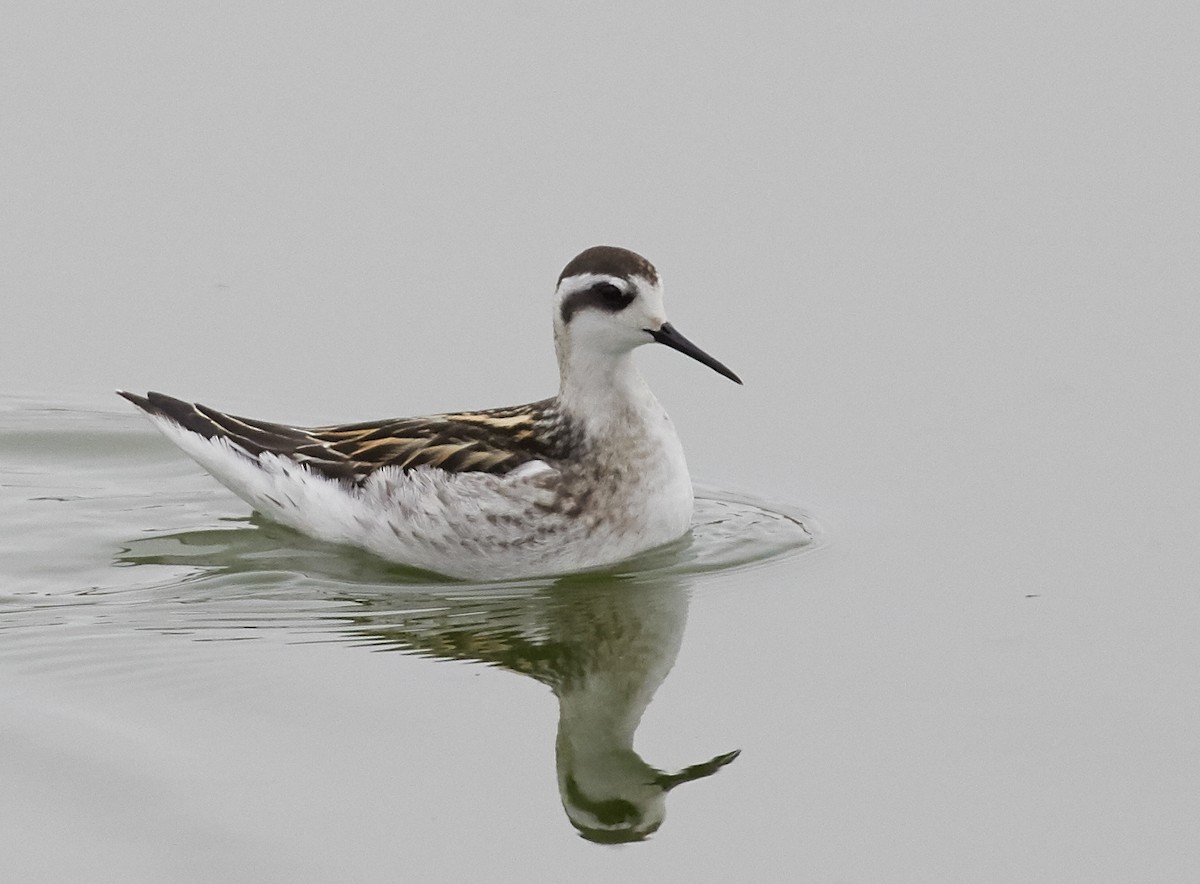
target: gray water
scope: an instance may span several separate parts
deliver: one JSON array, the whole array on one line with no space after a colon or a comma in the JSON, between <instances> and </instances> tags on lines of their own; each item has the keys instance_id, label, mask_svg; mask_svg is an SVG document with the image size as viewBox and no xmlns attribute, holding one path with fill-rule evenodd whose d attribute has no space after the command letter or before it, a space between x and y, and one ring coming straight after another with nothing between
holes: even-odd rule
<instances>
[{"instance_id":1,"label":"gray water","mask_svg":"<svg viewBox=\"0 0 1200 884\"><path fill-rule=\"evenodd\" d=\"M58 7L6 4L0 60L0 879L19 881L514 881L1193 882L1200 879L1200 701L1200 408L1200 182L1195 163L1200 136L1200 8L1193 4L949 4L557 6L537 3ZM635 358L677 425L703 500L693 540L605 577L481 587L444 584L265 524L152 431L111 389L153 389L260 418L314 424L504 405L549 396L556 386L549 313L554 278L574 253L599 242L635 248L659 267L672 323L747 381L742 388L659 346ZM705 774L666 793L663 824L640 843L597 845L571 825L571 795L610 788L651 822L661 810L645 783L688 769ZM644 707L631 750L586 764L587 742Z\"/></svg>"}]
</instances>

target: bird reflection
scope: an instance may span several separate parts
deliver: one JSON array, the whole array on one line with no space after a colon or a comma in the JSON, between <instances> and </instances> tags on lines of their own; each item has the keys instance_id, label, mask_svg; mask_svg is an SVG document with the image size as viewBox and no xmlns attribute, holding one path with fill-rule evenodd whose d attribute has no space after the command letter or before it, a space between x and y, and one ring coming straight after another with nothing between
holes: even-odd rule
<instances>
[{"instance_id":1,"label":"bird reflection","mask_svg":"<svg viewBox=\"0 0 1200 884\"><path fill-rule=\"evenodd\" d=\"M681 784L712 775L739 755L735 750L669 774L650 765L633 748L635 732L648 705L676 660L686 622L687 592L678 580L646 581L634 578L566 577L524 599L493 599L483 605L478 598L444 599L439 609L422 614L412 611L361 617L352 630L370 644L450 659L479 661L526 675L550 687L559 701L556 763L560 795L567 817L584 838L603 844L643 840L663 824L666 793Z\"/></svg>"},{"instance_id":2,"label":"bird reflection","mask_svg":"<svg viewBox=\"0 0 1200 884\"><path fill-rule=\"evenodd\" d=\"M354 603L353 613L337 612L340 634L358 644L441 659L482 663L525 675L549 687L560 702L555 757L560 798L568 819L584 838L601 844L643 840L656 831L665 819L667 793L682 784L710 776L737 758L738 750L725 753L670 773L648 764L633 748L635 733L648 705L675 662L687 621L688 588L681 576L651 578L644 574L568 576L551 582L483 586L414 580L396 584L399 573L389 568L387 582L360 582L372 565L347 566L343 557L335 572L354 566L354 578L337 586L339 599ZM132 542L119 559L128 564L189 564L224 573L249 570L281 572L275 553L262 549L259 531L244 530L193 532ZM328 599L328 582L320 594ZM318 554L319 561L336 561Z\"/></svg>"}]
</instances>

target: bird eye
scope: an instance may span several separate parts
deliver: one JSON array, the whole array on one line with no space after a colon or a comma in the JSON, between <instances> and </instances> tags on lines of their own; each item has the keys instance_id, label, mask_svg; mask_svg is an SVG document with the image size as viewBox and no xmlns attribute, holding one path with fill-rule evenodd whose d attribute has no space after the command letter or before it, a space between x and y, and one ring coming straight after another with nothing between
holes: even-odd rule
<instances>
[{"instance_id":1,"label":"bird eye","mask_svg":"<svg viewBox=\"0 0 1200 884\"><path fill-rule=\"evenodd\" d=\"M607 282L600 282L592 287L592 291L598 296L606 302L615 306L623 306L631 300L631 296L628 295L615 285Z\"/></svg>"},{"instance_id":2,"label":"bird eye","mask_svg":"<svg viewBox=\"0 0 1200 884\"><path fill-rule=\"evenodd\" d=\"M580 309L594 309L613 314L621 312L633 302L637 295L636 291L625 292L619 285L602 280L591 283L587 288L571 289L565 297L560 308L563 323L570 322L573 315Z\"/></svg>"}]
</instances>

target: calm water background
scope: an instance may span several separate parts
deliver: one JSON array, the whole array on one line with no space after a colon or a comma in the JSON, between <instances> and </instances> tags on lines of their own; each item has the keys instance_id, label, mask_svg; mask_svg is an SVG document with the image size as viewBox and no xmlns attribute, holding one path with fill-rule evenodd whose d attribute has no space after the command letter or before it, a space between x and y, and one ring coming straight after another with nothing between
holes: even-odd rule
<instances>
[{"instance_id":1,"label":"calm water background","mask_svg":"<svg viewBox=\"0 0 1200 884\"><path fill-rule=\"evenodd\" d=\"M533 3L324 6L13 3L0 29L0 379L0 876L9 881L428 880L1194 881L1200 879L1200 640L1199 114L1200 7L1190 4L901 4L564 8ZM549 300L560 267L581 248L604 241L640 250L660 267L673 323L747 380L743 389L660 347L638 360L678 425L695 478L811 512L822 530L816 549L747 568L658 576L563 598L562 586L452 597L363 558L248 521L246 508L155 435L110 389L151 387L264 419L325 422L522 402L554 392ZM596 618L649 624L680 646L636 736L645 760L670 771L740 747L730 767L670 794L664 827L646 843L606 848L577 838L560 805L554 765L558 704L548 686L503 664L497 644L552 634L599 598Z\"/></svg>"}]
</instances>

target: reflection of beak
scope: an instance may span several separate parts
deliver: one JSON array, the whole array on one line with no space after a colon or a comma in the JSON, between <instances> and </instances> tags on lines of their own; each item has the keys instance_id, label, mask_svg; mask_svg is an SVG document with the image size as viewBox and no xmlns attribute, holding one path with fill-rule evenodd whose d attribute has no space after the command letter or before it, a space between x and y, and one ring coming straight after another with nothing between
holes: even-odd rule
<instances>
[{"instance_id":1,"label":"reflection of beak","mask_svg":"<svg viewBox=\"0 0 1200 884\"><path fill-rule=\"evenodd\" d=\"M705 762L690 766L674 774L661 773L655 780L655 784L661 787L664 791L668 791L681 784L712 775L739 756L741 750L736 750L717 756Z\"/></svg>"},{"instance_id":2,"label":"reflection of beak","mask_svg":"<svg viewBox=\"0 0 1200 884\"><path fill-rule=\"evenodd\" d=\"M643 329L648 333L659 343L664 344L697 360L737 383L742 384L741 379L723 364L707 354L681 334L669 323L669 322L663 324L658 330Z\"/></svg>"}]
</instances>

